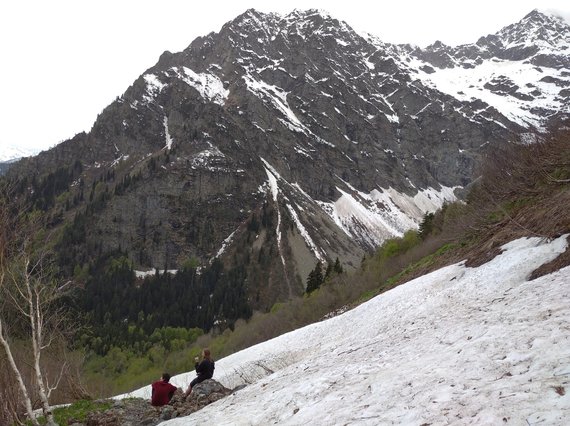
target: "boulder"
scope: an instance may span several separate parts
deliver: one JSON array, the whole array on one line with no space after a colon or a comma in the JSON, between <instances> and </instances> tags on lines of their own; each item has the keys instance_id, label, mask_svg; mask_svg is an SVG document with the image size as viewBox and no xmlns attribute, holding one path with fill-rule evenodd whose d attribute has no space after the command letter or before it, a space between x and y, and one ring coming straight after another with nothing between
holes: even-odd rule
<instances>
[{"instance_id":1,"label":"boulder","mask_svg":"<svg viewBox=\"0 0 570 426\"><path fill-rule=\"evenodd\" d=\"M140 425L153 426L170 419L188 415L232 393L232 390L226 388L217 381L210 379L195 386L187 398L181 389L177 389L170 403L162 407L154 407L150 405L150 401L140 398L131 398L115 402L111 408L103 412L89 413L85 426L129 426Z\"/></svg>"}]
</instances>

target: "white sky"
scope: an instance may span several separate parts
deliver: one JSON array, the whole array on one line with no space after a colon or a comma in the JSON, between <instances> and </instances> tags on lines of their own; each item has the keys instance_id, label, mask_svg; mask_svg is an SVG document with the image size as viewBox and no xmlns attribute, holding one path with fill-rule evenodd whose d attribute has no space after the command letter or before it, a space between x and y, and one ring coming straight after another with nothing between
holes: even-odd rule
<instances>
[{"instance_id":1,"label":"white sky","mask_svg":"<svg viewBox=\"0 0 570 426\"><path fill-rule=\"evenodd\" d=\"M290 0L286 1L248 0L189 1L179 0L108 0L88 1L66 0L20 0L0 2L0 94L0 151L8 147L28 149L46 149L84 130L88 131L99 113L148 68L154 65L163 51L180 52L197 37L220 29L223 24L250 8L268 12L288 13L295 8L306 9L313 8L326 9L332 16L345 21L355 29L369 32L388 42L403 43L407 42L424 46L438 39L448 44L473 43L481 36L496 32L504 26L516 22L533 9L556 11L570 20L570 3L566 0L518 0L514 2L491 0L464 2L455 0L425 1L315 0Z\"/></svg>"}]
</instances>

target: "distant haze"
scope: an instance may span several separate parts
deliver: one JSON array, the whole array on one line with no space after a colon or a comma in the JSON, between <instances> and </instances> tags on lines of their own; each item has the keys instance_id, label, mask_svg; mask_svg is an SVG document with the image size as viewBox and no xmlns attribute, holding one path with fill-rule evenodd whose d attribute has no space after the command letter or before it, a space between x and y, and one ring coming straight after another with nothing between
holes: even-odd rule
<instances>
[{"instance_id":1,"label":"distant haze","mask_svg":"<svg viewBox=\"0 0 570 426\"><path fill-rule=\"evenodd\" d=\"M326 10L334 17L345 21L356 30L372 33L387 42L426 45L438 40L453 45L475 42L479 37L495 32L507 25L516 22L533 9L553 12L570 20L570 3L564 0L502 2L485 0L477 2L438 1L434 2L416 1L387 2L304 0L276 2L258 0L242 1L193 2L180 0L166 0L159 2L136 0L81 2L70 0L36 1L2 2L0 9L0 53L3 64L0 71L2 97L0 116L0 152L10 147L25 151L47 149L81 131L89 131L98 114L117 96L122 94L137 77L156 62L163 51L180 52L198 36L220 30L221 26L249 8L254 8L264 12L290 13L294 8L304 9L315 8Z\"/></svg>"}]
</instances>

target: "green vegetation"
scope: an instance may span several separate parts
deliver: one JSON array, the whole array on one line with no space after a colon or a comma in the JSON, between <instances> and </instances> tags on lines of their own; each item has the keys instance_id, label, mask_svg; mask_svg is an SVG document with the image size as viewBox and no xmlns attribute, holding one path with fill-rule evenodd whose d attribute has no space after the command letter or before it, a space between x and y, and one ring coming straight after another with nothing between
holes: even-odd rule
<instances>
[{"instance_id":1,"label":"green vegetation","mask_svg":"<svg viewBox=\"0 0 570 426\"><path fill-rule=\"evenodd\" d=\"M101 402L86 400L79 400L68 406L54 409L54 417L57 424L62 425L70 424L69 421L72 420L75 422L82 422L86 420L89 413L93 412L104 411L112 407L112 402L109 401ZM39 419L40 424L46 424L45 420L41 416ZM26 424L31 425L31 421Z\"/></svg>"}]
</instances>

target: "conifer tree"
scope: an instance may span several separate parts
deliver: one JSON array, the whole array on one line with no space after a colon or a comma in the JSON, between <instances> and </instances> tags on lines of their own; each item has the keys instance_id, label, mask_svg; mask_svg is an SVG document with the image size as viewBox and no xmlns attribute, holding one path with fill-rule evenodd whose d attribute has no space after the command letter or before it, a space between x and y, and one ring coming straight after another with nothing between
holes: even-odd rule
<instances>
[{"instance_id":1,"label":"conifer tree","mask_svg":"<svg viewBox=\"0 0 570 426\"><path fill-rule=\"evenodd\" d=\"M335 263L333 267L334 272L338 274L342 274L343 273L343 269L338 257L337 256Z\"/></svg>"},{"instance_id":2,"label":"conifer tree","mask_svg":"<svg viewBox=\"0 0 570 426\"><path fill-rule=\"evenodd\" d=\"M310 272L307 280L307 284L306 293L310 293L319 288L321 284L322 284L324 280L322 268L322 263L319 261L316 265L314 270Z\"/></svg>"}]
</instances>

